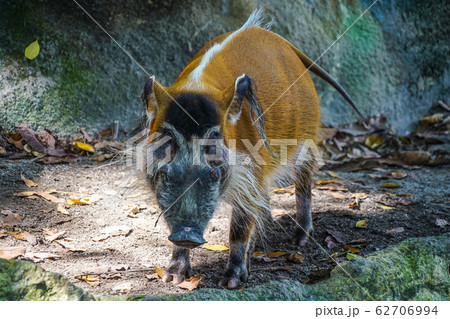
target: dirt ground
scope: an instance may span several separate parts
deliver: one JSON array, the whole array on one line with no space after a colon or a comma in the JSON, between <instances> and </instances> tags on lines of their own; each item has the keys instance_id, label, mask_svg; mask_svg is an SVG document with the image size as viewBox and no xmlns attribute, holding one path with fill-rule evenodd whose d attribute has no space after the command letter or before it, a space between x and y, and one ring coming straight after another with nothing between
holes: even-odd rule
<instances>
[{"instance_id":1,"label":"dirt ground","mask_svg":"<svg viewBox=\"0 0 450 319\"><path fill-rule=\"evenodd\" d=\"M116 294L120 293L141 294L182 293L188 292L170 283L166 284L154 275L154 266L165 268L170 260L171 246L167 239L168 231L162 217L155 227L159 213L154 200L143 180L119 163L94 164L86 161L73 164L43 165L28 161L13 163L0 159L0 247L26 247L27 253L54 253L58 258L41 260L38 264L47 270L62 274L76 285L96 294ZM323 279L336 264L328 258L333 253L339 263L347 260L344 244L357 249L359 255L364 256L411 237L430 236L438 235L449 231L450 226L436 223L436 219L450 221L450 191L447 184L450 179L450 171L448 167L425 167L414 170L386 168L387 172L397 170L409 174L406 178L399 180L377 179L368 174L382 175L381 171L338 172L347 191L320 190L316 185L313 189L312 211L315 231L314 238L303 248L296 247L288 241L294 228L293 220L295 208L294 195L290 193L272 194L272 203L274 223L268 226L263 240L257 238L252 246L254 251L271 252L300 252L306 257L302 263L294 263L288 260L287 255L271 258L266 256L252 257L250 278L244 287L252 287L274 280L287 279L310 283ZM217 283L226 266L227 252L211 251L201 247L191 250L191 263L194 275L204 277L197 288L218 288ZM203 236L209 244L228 245L228 232L231 208L225 204L221 204ZM88 205L76 205L66 206L66 215L57 210L58 204L39 197L34 198L14 196L16 192L58 190L53 195L64 200L97 195L97 201ZM413 198L392 196L391 200L397 200L394 209L382 208L378 195L387 192L412 195ZM74 277L88 273L99 273L99 284L95 287ZM44 238L43 227L66 232L58 240L50 242ZM366 193L368 198L361 199L358 208L349 208L354 193ZM14 232L26 231L32 235L31 240L19 240L10 235ZM146 203L139 212L129 215L123 210L129 205L134 206ZM38 187L27 187L21 179L21 174L37 183ZM378 187L386 183L397 183L402 187L394 189L382 189ZM20 220L10 223L7 211L20 215ZM358 228L354 225L363 218L368 221L368 228ZM315 179L332 179L325 171L319 171ZM115 236L118 232L116 225L128 235ZM104 235L110 230L111 237Z\"/></svg>"}]
</instances>

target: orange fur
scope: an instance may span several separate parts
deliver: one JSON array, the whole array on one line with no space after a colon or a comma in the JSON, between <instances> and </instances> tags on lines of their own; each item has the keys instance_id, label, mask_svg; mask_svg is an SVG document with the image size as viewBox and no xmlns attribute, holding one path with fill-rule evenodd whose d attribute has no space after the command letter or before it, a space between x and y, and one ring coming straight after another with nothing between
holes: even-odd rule
<instances>
[{"instance_id":1,"label":"orange fur","mask_svg":"<svg viewBox=\"0 0 450 319\"><path fill-rule=\"evenodd\" d=\"M190 77L191 72L198 66L205 53L216 43L222 43L232 32L220 36L206 44L190 61L173 85L163 89L175 99L183 93L192 92L202 94L212 100L218 107L226 144L229 139L237 139L237 149L242 152L248 152L241 139L249 139L254 146L260 137L258 133L257 124L253 125L250 117L248 103L244 101L240 118L235 126L227 121L226 112L234 95L235 79L244 73L249 76L255 81L256 93L263 111L271 107L264 115L266 135L269 141L273 139L297 139L299 144L302 140L310 139L316 141L320 116L318 99L314 84L301 59L302 53L281 37L267 30L256 26L252 26L236 34L210 61L205 67L199 80L195 84ZM158 105L158 110L152 126L152 132L160 125L164 118L166 109L171 99L163 90L159 83L155 83L155 94ZM260 154L269 165L262 167L264 177L270 175L278 165L276 160L267 148L261 147ZM288 146L288 155L292 156L296 150L296 146ZM304 71L305 73L289 90L284 92ZM273 150L278 156L280 147L274 146ZM150 110L155 109L154 105L148 105Z\"/></svg>"}]
</instances>

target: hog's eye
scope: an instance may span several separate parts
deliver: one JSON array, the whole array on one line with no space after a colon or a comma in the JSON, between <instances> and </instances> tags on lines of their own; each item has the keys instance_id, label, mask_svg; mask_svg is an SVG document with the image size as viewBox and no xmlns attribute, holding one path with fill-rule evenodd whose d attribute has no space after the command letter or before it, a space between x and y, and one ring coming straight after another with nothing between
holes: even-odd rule
<instances>
[{"instance_id":1,"label":"hog's eye","mask_svg":"<svg viewBox=\"0 0 450 319\"><path fill-rule=\"evenodd\" d=\"M209 165L213 167L216 167L222 165L224 161L224 154L222 145L221 141L222 135L218 132L213 132L208 138L208 144L204 146L205 158Z\"/></svg>"}]
</instances>

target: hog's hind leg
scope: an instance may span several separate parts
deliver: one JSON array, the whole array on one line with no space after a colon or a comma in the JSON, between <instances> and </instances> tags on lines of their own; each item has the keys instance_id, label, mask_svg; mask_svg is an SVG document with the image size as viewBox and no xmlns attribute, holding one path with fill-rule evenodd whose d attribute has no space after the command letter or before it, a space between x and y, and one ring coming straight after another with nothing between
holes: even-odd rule
<instances>
[{"instance_id":1,"label":"hog's hind leg","mask_svg":"<svg viewBox=\"0 0 450 319\"><path fill-rule=\"evenodd\" d=\"M294 167L295 173L295 179L294 183L295 187L296 209L297 210L296 219L296 229L291 243L301 246L305 246L309 236L311 236L313 232L313 228L311 214L311 187L312 177L315 165L315 159L311 159L304 162L303 165Z\"/></svg>"},{"instance_id":2,"label":"hog's hind leg","mask_svg":"<svg viewBox=\"0 0 450 319\"><path fill-rule=\"evenodd\" d=\"M175 246L174 245L172 253L172 258L170 262L169 266L163 278L163 282L168 282L173 281L174 284L179 284L187 278L191 277L192 272L191 269L189 257L189 249Z\"/></svg>"}]
</instances>

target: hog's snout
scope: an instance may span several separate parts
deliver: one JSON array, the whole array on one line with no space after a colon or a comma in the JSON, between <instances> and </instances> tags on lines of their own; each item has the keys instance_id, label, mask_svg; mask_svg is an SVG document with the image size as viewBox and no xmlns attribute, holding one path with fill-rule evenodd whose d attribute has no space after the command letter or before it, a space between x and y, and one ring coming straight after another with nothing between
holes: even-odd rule
<instances>
[{"instance_id":1,"label":"hog's snout","mask_svg":"<svg viewBox=\"0 0 450 319\"><path fill-rule=\"evenodd\" d=\"M179 231L174 232L169 236L169 240L177 246L192 249L207 242L202 236L199 231L192 227L180 227Z\"/></svg>"}]
</instances>

